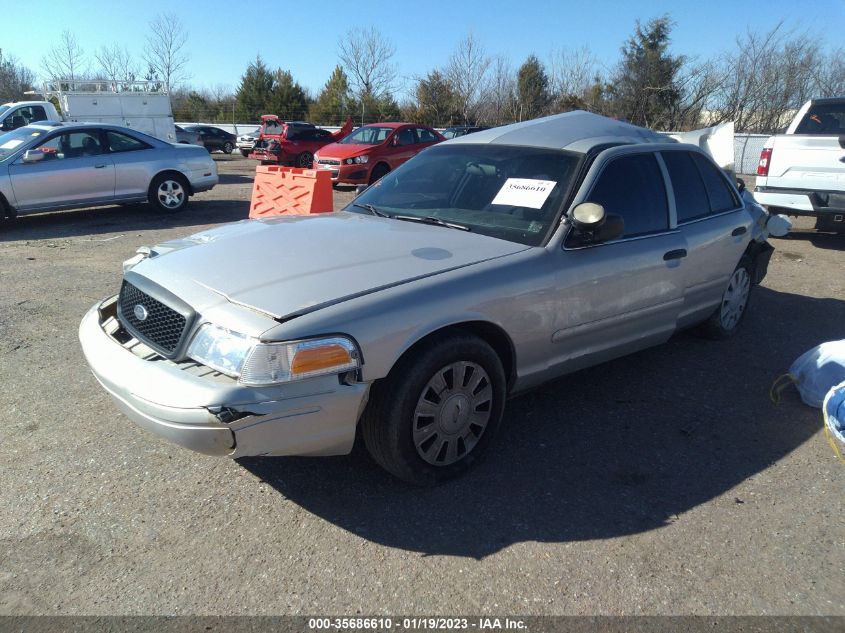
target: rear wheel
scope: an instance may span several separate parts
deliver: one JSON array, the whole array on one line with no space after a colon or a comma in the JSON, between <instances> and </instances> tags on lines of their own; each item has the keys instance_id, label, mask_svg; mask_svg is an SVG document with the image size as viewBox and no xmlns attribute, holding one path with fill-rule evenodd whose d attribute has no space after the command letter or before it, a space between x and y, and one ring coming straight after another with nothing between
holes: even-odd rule
<instances>
[{"instance_id":1,"label":"rear wheel","mask_svg":"<svg viewBox=\"0 0 845 633\"><path fill-rule=\"evenodd\" d=\"M732 337L736 332L745 316L752 287L752 264L750 258L744 256L732 274L718 307L702 327L703 334L709 338L720 340Z\"/></svg>"},{"instance_id":2,"label":"rear wheel","mask_svg":"<svg viewBox=\"0 0 845 633\"><path fill-rule=\"evenodd\" d=\"M167 213L175 213L183 210L187 204L189 199L187 182L182 177L172 174L161 174L154 179L151 184L148 195L148 201L156 210Z\"/></svg>"},{"instance_id":3,"label":"rear wheel","mask_svg":"<svg viewBox=\"0 0 845 633\"><path fill-rule=\"evenodd\" d=\"M222 150L226 155L231 154L234 148L234 145L230 142L226 141L223 146Z\"/></svg>"},{"instance_id":4,"label":"rear wheel","mask_svg":"<svg viewBox=\"0 0 845 633\"><path fill-rule=\"evenodd\" d=\"M240 152L243 157L248 157L250 153L250 151L249 150L241 149Z\"/></svg>"},{"instance_id":5,"label":"rear wheel","mask_svg":"<svg viewBox=\"0 0 845 633\"><path fill-rule=\"evenodd\" d=\"M384 164L379 164L374 167L372 171L370 176L369 183L371 185L379 180L390 171L389 167Z\"/></svg>"},{"instance_id":6,"label":"rear wheel","mask_svg":"<svg viewBox=\"0 0 845 633\"><path fill-rule=\"evenodd\" d=\"M501 421L505 397L505 376L501 361L493 349L483 340L467 334L456 334L440 338L401 359L386 378L373 385L369 402L361 421L364 443L375 461L398 478L417 485L432 485L460 475L478 461L490 444Z\"/></svg>"}]
</instances>

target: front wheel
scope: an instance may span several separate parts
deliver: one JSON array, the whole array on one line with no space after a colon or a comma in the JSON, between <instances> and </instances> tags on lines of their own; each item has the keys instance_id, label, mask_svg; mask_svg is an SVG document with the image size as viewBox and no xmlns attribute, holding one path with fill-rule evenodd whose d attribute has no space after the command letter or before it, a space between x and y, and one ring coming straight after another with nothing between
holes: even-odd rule
<instances>
[{"instance_id":1,"label":"front wheel","mask_svg":"<svg viewBox=\"0 0 845 633\"><path fill-rule=\"evenodd\" d=\"M313 155L309 152L302 152L296 156L295 161L295 166L298 168L306 168L310 169L313 164Z\"/></svg>"},{"instance_id":2,"label":"front wheel","mask_svg":"<svg viewBox=\"0 0 845 633\"><path fill-rule=\"evenodd\" d=\"M748 257L743 257L732 274L718 307L702 327L703 334L709 338L720 340L732 337L736 332L745 316L752 287L752 263Z\"/></svg>"},{"instance_id":3,"label":"front wheel","mask_svg":"<svg viewBox=\"0 0 845 633\"><path fill-rule=\"evenodd\" d=\"M379 180L390 171L389 167L383 164L379 164L373 168L368 184L371 185Z\"/></svg>"},{"instance_id":4,"label":"front wheel","mask_svg":"<svg viewBox=\"0 0 845 633\"><path fill-rule=\"evenodd\" d=\"M231 154L234 148L234 145L230 142L225 142L222 148L222 150L226 155Z\"/></svg>"},{"instance_id":5,"label":"front wheel","mask_svg":"<svg viewBox=\"0 0 845 633\"><path fill-rule=\"evenodd\" d=\"M248 150L241 149L240 152L243 157L248 157L250 153L250 151Z\"/></svg>"},{"instance_id":6,"label":"front wheel","mask_svg":"<svg viewBox=\"0 0 845 633\"><path fill-rule=\"evenodd\" d=\"M149 189L148 198L149 202L156 210L167 213L175 213L183 210L187 204L189 198L187 185L183 178L170 174L163 174L156 177L152 182Z\"/></svg>"},{"instance_id":7,"label":"front wheel","mask_svg":"<svg viewBox=\"0 0 845 633\"><path fill-rule=\"evenodd\" d=\"M401 359L386 378L373 385L369 402L361 420L364 443L375 461L398 478L417 485L432 485L459 476L478 461L490 444L500 423L504 408L506 381L501 361L495 351L484 341L467 333L441 337Z\"/></svg>"}]
</instances>

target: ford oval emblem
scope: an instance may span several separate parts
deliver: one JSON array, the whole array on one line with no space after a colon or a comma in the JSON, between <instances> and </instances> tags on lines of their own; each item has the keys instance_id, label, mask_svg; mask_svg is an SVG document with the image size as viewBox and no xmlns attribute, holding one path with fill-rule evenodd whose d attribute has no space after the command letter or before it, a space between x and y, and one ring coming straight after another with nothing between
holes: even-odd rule
<instances>
[{"instance_id":1,"label":"ford oval emblem","mask_svg":"<svg viewBox=\"0 0 845 633\"><path fill-rule=\"evenodd\" d=\"M134 315L138 321L145 321L148 316L148 312L146 308L142 304L138 304L134 306L133 311Z\"/></svg>"}]
</instances>

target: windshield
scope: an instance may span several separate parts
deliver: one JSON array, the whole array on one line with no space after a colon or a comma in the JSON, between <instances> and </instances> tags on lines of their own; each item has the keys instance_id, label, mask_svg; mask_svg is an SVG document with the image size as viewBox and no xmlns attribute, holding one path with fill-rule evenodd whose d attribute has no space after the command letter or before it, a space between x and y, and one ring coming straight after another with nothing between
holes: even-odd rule
<instances>
[{"instance_id":1,"label":"windshield","mask_svg":"<svg viewBox=\"0 0 845 633\"><path fill-rule=\"evenodd\" d=\"M342 144L367 145L377 145L383 143L393 131L393 128L387 127L365 126L359 128L338 142Z\"/></svg>"},{"instance_id":2,"label":"windshield","mask_svg":"<svg viewBox=\"0 0 845 633\"><path fill-rule=\"evenodd\" d=\"M5 112L10 109L11 106L7 105L0 105L0 115L1 115Z\"/></svg>"},{"instance_id":3,"label":"windshield","mask_svg":"<svg viewBox=\"0 0 845 633\"><path fill-rule=\"evenodd\" d=\"M434 147L419 154L360 195L345 210L364 213L369 209L357 205L370 205L370 209L391 216L414 216L420 218L432 218L461 225L473 232L532 246L541 245L556 224L565 198L573 181L580 158L579 154L554 150L486 144Z\"/></svg>"},{"instance_id":4,"label":"windshield","mask_svg":"<svg viewBox=\"0 0 845 633\"><path fill-rule=\"evenodd\" d=\"M23 146L40 137L47 133L45 130L29 127L23 127L0 135L0 162L19 150Z\"/></svg>"}]
</instances>

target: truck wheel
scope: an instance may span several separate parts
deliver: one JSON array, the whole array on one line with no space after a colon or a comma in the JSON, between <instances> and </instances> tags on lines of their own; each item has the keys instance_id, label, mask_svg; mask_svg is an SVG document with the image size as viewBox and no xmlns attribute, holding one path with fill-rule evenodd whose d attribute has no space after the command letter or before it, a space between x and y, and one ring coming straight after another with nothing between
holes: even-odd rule
<instances>
[{"instance_id":1,"label":"truck wheel","mask_svg":"<svg viewBox=\"0 0 845 633\"><path fill-rule=\"evenodd\" d=\"M223 146L222 150L226 155L231 154L234 148L234 145L230 142L226 141Z\"/></svg>"},{"instance_id":2,"label":"truck wheel","mask_svg":"<svg viewBox=\"0 0 845 633\"><path fill-rule=\"evenodd\" d=\"M186 207L189 197L187 184L182 177L171 174L160 174L154 178L149 188L148 201L157 211L168 213L173 213L181 211Z\"/></svg>"},{"instance_id":3,"label":"truck wheel","mask_svg":"<svg viewBox=\"0 0 845 633\"><path fill-rule=\"evenodd\" d=\"M714 340L722 340L732 337L737 331L745 316L752 287L752 261L745 255L740 261L732 275L724 292L719 306L702 326L701 330L703 335Z\"/></svg>"},{"instance_id":4,"label":"truck wheel","mask_svg":"<svg viewBox=\"0 0 845 633\"><path fill-rule=\"evenodd\" d=\"M250 153L250 151L248 150L241 149L240 152L243 157L248 157Z\"/></svg>"},{"instance_id":5,"label":"truck wheel","mask_svg":"<svg viewBox=\"0 0 845 633\"><path fill-rule=\"evenodd\" d=\"M311 168L313 164L313 155L309 152L302 152L296 156L295 161L295 166L299 168Z\"/></svg>"},{"instance_id":6,"label":"truck wheel","mask_svg":"<svg viewBox=\"0 0 845 633\"><path fill-rule=\"evenodd\" d=\"M361 419L363 437L366 447L376 462L398 478L415 485L433 485L461 475L479 460L491 443L502 418L506 391L504 370L497 354L486 342L468 333L442 337L402 358L385 379L375 383L371 389L370 400Z\"/></svg>"},{"instance_id":7,"label":"truck wheel","mask_svg":"<svg viewBox=\"0 0 845 633\"><path fill-rule=\"evenodd\" d=\"M370 177L368 184L372 185L379 180L390 171L389 167L383 164L379 164L373 168Z\"/></svg>"}]
</instances>

